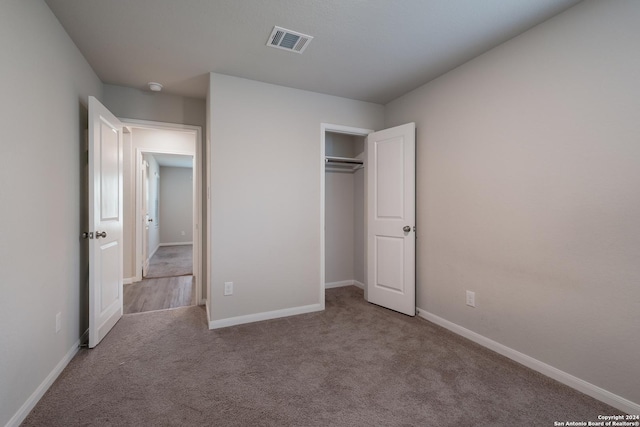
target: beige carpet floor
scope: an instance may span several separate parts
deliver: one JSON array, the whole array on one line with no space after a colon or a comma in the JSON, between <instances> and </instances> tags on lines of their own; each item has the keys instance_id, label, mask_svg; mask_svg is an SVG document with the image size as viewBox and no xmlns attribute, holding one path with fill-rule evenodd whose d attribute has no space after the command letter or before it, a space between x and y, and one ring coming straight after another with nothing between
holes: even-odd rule
<instances>
[{"instance_id":1,"label":"beige carpet floor","mask_svg":"<svg viewBox=\"0 0 640 427\"><path fill-rule=\"evenodd\" d=\"M163 246L159 247L150 260L149 267L144 277L149 278L172 277L193 274L193 245L177 245L175 246Z\"/></svg>"},{"instance_id":2,"label":"beige carpet floor","mask_svg":"<svg viewBox=\"0 0 640 427\"><path fill-rule=\"evenodd\" d=\"M124 316L96 349L80 351L24 422L26 426L553 426L555 421L596 421L599 414L620 414L617 410L541 375L420 318L412 318L366 303L360 289L349 287L326 290L326 311L209 331L203 307L193 307Z\"/></svg>"}]
</instances>

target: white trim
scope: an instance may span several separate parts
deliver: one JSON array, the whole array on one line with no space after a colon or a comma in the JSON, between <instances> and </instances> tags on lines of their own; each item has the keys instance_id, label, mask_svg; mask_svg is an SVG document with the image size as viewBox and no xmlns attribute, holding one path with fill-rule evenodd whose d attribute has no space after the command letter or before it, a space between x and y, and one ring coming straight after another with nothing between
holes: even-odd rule
<instances>
[{"instance_id":1,"label":"white trim","mask_svg":"<svg viewBox=\"0 0 640 427\"><path fill-rule=\"evenodd\" d=\"M354 280L353 283L353 285L359 288L364 290L366 287L367 286L363 283L356 280Z\"/></svg>"},{"instance_id":2,"label":"white trim","mask_svg":"<svg viewBox=\"0 0 640 427\"><path fill-rule=\"evenodd\" d=\"M319 284L320 302L321 310L324 310L325 304L325 292L326 287L325 278L325 270L326 266L325 253L325 201L326 195L325 172L326 163L325 159L326 147L325 137L327 131L352 135L365 136L374 131L370 129L361 128L325 123L321 123L320 154L319 160L320 170L320 261L320 271Z\"/></svg>"},{"instance_id":3,"label":"white trim","mask_svg":"<svg viewBox=\"0 0 640 427\"><path fill-rule=\"evenodd\" d=\"M160 247L169 246L176 246L189 245L193 245L193 242L191 241L189 242L178 242L160 243L159 245Z\"/></svg>"},{"instance_id":4,"label":"white trim","mask_svg":"<svg viewBox=\"0 0 640 427\"><path fill-rule=\"evenodd\" d=\"M240 316L217 320L209 320L209 329L217 329L237 325L279 318L325 310L320 303L311 305L290 308L241 316Z\"/></svg>"},{"instance_id":5,"label":"white trim","mask_svg":"<svg viewBox=\"0 0 640 427\"><path fill-rule=\"evenodd\" d=\"M177 130L194 131L200 131L202 127L194 125L188 125L177 123L164 122L145 120L133 119L127 118L123 118L117 117L122 123L131 125L132 128L153 129Z\"/></svg>"},{"instance_id":6,"label":"white trim","mask_svg":"<svg viewBox=\"0 0 640 427\"><path fill-rule=\"evenodd\" d=\"M135 277L131 277L129 278L124 278L123 281L123 285L131 284L137 281Z\"/></svg>"},{"instance_id":7,"label":"white trim","mask_svg":"<svg viewBox=\"0 0 640 427\"><path fill-rule=\"evenodd\" d=\"M518 351L490 339L486 337L417 307L415 308L419 316L498 353L540 373L594 398L629 414L640 414L640 405L563 371Z\"/></svg>"},{"instance_id":8,"label":"white trim","mask_svg":"<svg viewBox=\"0 0 640 427\"><path fill-rule=\"evenodd\" d=\"M364 284L356 280L344 280L346 281L342 281L325 283L325 289L329 289L334 288L350 286L356 286L362 289L364 289Z\"/></svg>"},{"instance_id":9,"label":"white trim","mask_svg":"<svg viewBox=\"0 0 640 427\"><path fill-rule=\"evenodd\" d=\"M76 341L73 345L43 381L12 417L10 418L5 427L18 427L25 419L31 411L73 358L79 350L81 344L89 334L87 329L80 339Z\"/></svg>"},{"instance_id":10,"label":"white trim","mask_svg":"<svg viewBox=\"0 0 640 427\"><path fill-rule=\"evenodd\" d=\"M342 287L350 286L354 284L354 280L344 280L346 281L342 281L325 283L325 289L328 289Z\"/></svg>"}]
</instances>

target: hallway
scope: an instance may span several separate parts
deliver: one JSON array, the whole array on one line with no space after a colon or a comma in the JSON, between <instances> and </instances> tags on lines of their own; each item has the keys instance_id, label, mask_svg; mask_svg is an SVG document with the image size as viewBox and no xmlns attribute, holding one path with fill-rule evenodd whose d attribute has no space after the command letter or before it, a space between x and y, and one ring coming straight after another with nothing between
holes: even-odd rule
<instances>
[{"instance_id":1,"label":"hallway","mask_svg":"<svg viewBox=\"0 0 640 427\"><path fill-rule=\"evenodd\" d=\"M193 275L192 245L180 245L178 246L168 246L160 247L153 256L150 261L147 275L142 281L124 285L124 314L128 314L160 310L195 305L195 281Z\"/></svg>"}]
</instances>

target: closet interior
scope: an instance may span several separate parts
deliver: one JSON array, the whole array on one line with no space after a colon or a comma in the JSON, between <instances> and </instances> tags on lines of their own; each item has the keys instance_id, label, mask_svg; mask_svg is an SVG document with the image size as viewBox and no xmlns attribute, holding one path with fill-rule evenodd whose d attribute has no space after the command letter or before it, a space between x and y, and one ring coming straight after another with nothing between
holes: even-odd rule
<instances>
[{"instance_id":1,"label":"closet interior","mask_svg":"<svg viewBox=\"0 0 640 427\"><path fill-rule=\"evenodd\" d=\"M327 131L325 135L325 288L350 285L364 287L365 279L365 209L364 186L365 182L364 159L365 136L360 136Z\"/></svg>"}]
</instances>

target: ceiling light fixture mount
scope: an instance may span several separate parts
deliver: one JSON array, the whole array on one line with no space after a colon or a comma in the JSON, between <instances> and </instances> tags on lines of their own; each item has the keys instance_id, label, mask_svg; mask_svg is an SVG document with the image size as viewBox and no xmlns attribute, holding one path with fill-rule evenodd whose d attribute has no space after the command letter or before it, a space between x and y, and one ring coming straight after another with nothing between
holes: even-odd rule
<instances>
[{"instance_id":1,"label":"ceiling light fixture mount","mask_svg":"<svg viewBox=\"0 0 640 427\"><path fill-rule=\"evenodd\" d=\"M162 84L155 82L149 82L148 85L150 90L155 92L159 92L162 90L163 86Z\"/></svg>"}]
</instances>

